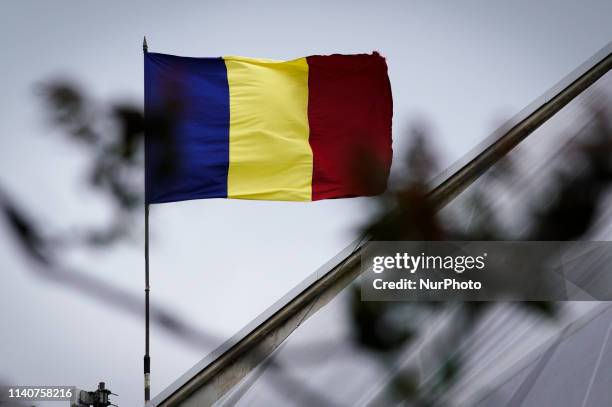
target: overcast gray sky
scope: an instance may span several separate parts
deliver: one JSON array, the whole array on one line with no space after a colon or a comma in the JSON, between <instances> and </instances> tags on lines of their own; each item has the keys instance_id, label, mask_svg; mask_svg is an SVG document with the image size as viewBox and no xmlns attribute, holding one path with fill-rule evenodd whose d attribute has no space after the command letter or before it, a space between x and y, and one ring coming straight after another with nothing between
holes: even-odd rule
<instances>
[{"instance_id":1,"label":"overcast gray sky","mask_svg":"<svg viewBox=\"0 0 612 407\"><path fill-rule=\"evenodd\" d=\"M190 56L242 55L283 60L313 54L369 52L376 49L387 57L394 98L394 158L397 163L406 144L405 130L410 122L426 120L430 124L435 145L440 148L442 169L462 156L506 118L516 113L612 39L611 1L446 1L368 1L239 1L211 2L114 1L96 2L66 1L5 1L0 6L1 76L3 97L0 101L0 182L50 226L65 228L80 222L103 221L108 213L102 201L88 191L81 176L86 158L80 150L51 135L33 88L36 83L59 76L72 77L102 101L128 100L141 105L143 96L142 35L147 35L150 51ZM367 198L306 203L279 203L206 199L152 207L152 302L164 304L199 327L217 335L220 340L229 337L351 241L364 218ZM0 379L18 384L57 384L93 388L99 380L106 380L121 407L141 405L142 395L143 324L140 319L117 311L60 286L33 277L5 230L0 228L0 266L4 276L0 289ZM69 261L140 296L143 288L142 240L116 249L93 253L74 253ZM154 327L152 334L152 381L155 395L204 356L203 351L187 347Z\"/></svg>"}]
</instances>

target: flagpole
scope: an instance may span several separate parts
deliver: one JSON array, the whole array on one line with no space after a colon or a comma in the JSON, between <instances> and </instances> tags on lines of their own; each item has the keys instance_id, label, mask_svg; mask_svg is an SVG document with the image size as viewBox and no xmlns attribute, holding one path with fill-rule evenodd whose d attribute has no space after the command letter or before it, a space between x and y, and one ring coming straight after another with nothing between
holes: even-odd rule
<instances>
[{"instance_id":1,"label":"flagpole","mask_svg":"<svg viewBox=\"0 0 612 407\"><path fill-rule=\"evenodd\" d=\"M150 401L150 378L149 329L149 322L150 318L149 303L150 286L149 281L149 205L146 199L146 180L145 182L145 201L144 205L145 219L145 245L144 249L145 261L145 344L144 367L144 396L145 404ZM143 40L143 54L148 53L148 44L147 46L146 35ZM145 169L146 167L146 150L145 152Z\"/></svg>"}]
</instances>

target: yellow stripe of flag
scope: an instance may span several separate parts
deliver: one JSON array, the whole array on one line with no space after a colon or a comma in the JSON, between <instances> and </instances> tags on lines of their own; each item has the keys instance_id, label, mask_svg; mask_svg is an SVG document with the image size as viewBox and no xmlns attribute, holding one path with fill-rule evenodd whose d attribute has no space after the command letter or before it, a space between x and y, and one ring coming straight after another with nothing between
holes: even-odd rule
<instances>
[{"instance_id":1,"label":"yellow stripe of flag","mask_svg":"<svg viewBox=\"0 0 612 407\"><path fill-rule=\"evenodd\" d=\"M231 56L224 58L227 70L230 106L228 193L229 198L273 200L311 201L312 196L313 155L309 142L308 101L308 65L305 58L284 62Z\"/></svg>"}]
</instances>

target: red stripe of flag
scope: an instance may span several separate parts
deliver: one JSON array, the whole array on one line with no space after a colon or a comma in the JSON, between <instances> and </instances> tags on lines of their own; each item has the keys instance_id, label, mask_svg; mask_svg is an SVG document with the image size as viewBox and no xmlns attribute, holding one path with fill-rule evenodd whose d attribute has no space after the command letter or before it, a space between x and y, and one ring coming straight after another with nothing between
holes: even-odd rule
<instances>
[{"instance_id":1,"label":"red stripe of flag","mask_svg":"<svg viewBox=\"0 0 612 407\"><path fill-rule=\"evenodd\" d=\"M347 55L313 56L307 58L309 69L309 92L308 115L310 130L309 142L313 152L312 200L376 195L384 192L392 158L391 122L392 118L392 97L385 59L376 52L371 55Z\"/></svg>"}]
</instances>

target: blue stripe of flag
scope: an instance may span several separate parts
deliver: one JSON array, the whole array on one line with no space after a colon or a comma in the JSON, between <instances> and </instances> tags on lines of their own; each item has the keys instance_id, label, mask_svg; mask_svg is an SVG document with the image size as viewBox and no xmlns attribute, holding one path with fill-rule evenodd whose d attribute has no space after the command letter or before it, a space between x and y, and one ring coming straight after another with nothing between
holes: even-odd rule
<instances>
[{"instance_id":1,"label":"blue stripe of flag","mask_svg":"<svg viewBox=\"0 0 612 407\"><path fill-rule=\"evenodd\" d=\"M145 155L146 202L159 203L194 199L227 197L227 178L229 162L229 91L226 66L222 58L191 58L152 53L145 53L145 116L146 120Z\"/></svg>"}]
</instances>

